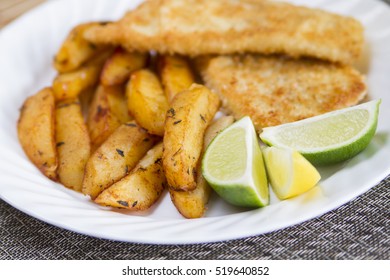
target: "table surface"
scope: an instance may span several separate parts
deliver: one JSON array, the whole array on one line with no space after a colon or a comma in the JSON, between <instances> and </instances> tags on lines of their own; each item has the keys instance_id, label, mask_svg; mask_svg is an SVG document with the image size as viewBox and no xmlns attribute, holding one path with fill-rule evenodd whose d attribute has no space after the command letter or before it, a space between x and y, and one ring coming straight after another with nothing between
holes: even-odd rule
<instances>
[{"instance_id":1,"label":"table surface","mask_svg":"<svg viewBox=\"0 0 390 280\"><path fill-rule=\"evenodd\" d=\"M79 234L53 226L29 216L9 205L0 198L0 259L177 259L390 259L390 212L390 175L376 186L352 201L334 210L312 220L278 231L248 238L222 242L192 245L150 245L120 242L100 239ZM45 0L0 0L0 28L16 17Z\"/></svg>"}]
</instances>

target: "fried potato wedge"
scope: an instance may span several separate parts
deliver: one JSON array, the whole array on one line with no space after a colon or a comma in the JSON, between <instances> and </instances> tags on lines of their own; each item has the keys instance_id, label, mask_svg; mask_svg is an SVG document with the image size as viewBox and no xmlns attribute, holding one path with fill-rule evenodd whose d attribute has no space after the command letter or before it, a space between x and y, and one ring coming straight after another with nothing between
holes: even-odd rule
<instances>
[{"instance_id":1,"label":"fried potato wedge","mask_svg":"<svg viewBox=\"0 0 390 280\"><path fill-rule=\"evenodd\" d=\"M84 32L88 29L92 27L102 25L98 22L91 22L78 25L72 29L65 40L57 53L54 58L54 67L58 72L63 73L73 71L80 67L84 63L105 48L103 45L96 45L84 39Z\"/></svg>"},{"instance_id":2,"label":"fried potato wedge","mask_svg":"<svg viewBox=\"0 0 390 280\"><path fill-rule=\"evenodd\" d=\"M163 146L161 142L147 152L134 169L125 177L102 192L95 200L95 202L101 205L128 209L135 211L141 211L150 208L159 198L165 189L166 181L162 167L162 160Z\"/></svg>"},{"instance_id":3,"label":"fried potato wedge","mask_svg":"<svg viewBox=\"0 0 390 280\"><path fill-rule=\"evenodd\" d=\"M102 145L92 154L87 163L83 183L82 192L94 199L105 189L122 178L134 168L138 162L154 144L156 141L156 137L150 135L142 128L134 122L129 122L118 127Z\"/></svg>"},{"instance_id":4,"label":"fried potato wedge","mask_svg":"<svg viewBox=\"0 0 390 280\"><path fill-rule=\"evenodd\" d=\"M110 58L108 58L102 70L100 80L102 84L106 86L110 86L122 84L126 82L129 78L131 73L142 68L146 65L148 57L148 53L127 52L121 48L117 48Z\"/></svg>"},{"instance_id":5,"label":"fried potato wedge","mask_svg":"<svg viewBox=\"0 0 390 280\"><path fill-rule=\"evenodd\" d=\"M106 51L101 53L96 57L85 65L71 72L64 73L57 75L53 82L53 89L55 94L56 100L60 101L61 100L76 98L80 95L80 93L96 85L99 80L100 73L104 63L107 58L111 53L110 51Z\"/></svg>"},{"instance_id":6,"label":"fried potato wedge","mask_svg":"<svg viewBox=\"0 0 390 280\"><path fill-rule=\"evenodd\" d=\"M99 85L94 96L89 109L87 123L91 140L92 150L96 150L120 125L130 120L130 116L128 113L124 90L122 86L105 86Z\"/></svg>"},{"instance_id":7,"label":"fried potato wedge","mask_svg":"<svg viewBox=\"0 0 390 280\"><path fill-rule=\"evenodd\" d=\"M79 99L81 105L81 109L83 114L84 119L87 120L90 108L90 106L94 97L96 89L95 87L90 87L92 88L88 88L88 89L81 92L78 99Z\"/></svg>"},{"instance_id":8,"label":"fried potato wedge","mask_svg":"<svg viewBox=\"0 0 390 280\"><path fill-rule=\"evenodd\" d=\"M169 107L168 102L158 78L151 70L143 69L133 73L126 89L126 93L128 102L128 107L130 114L134 117L138 124L147 130L152 134L162 136L164 135L164 126L166 113Z\"/></svg>"},{"instance_id":9,"label":"fried potato wedge","mask_svg":"<svg viewBox=\"0 0 390 280\"><path fill-rule=\"evenodd\" d=\"M180 191L189 191L196 189L196 181L197 165L202 151L204 134L207 127L209 125L218 109L220 104L218 97L208 89L201 85L194 84L187 90L183 91L175 96L167 113L165 125L163 164L165 174L169 186L175 190Z\"/></svg>"},{"instance_id":10,"label":"fried potato wedge","mask_svg":"<svg viewBox=\"0 0 390 280\"><path fill-rule=\"evenodd\" d=\"M169 193L172 201L176 208L182 216L189 219L198 218L202 217L206 210L206 206L210 196L211 189L207 182L203 177L201 171L201 167L197 167L196 187L193 191L176 191L169 187Z\"/></svg>"},{"instance_id":11,"label":"fried potato wedge","mask_svg":"<svg viewBox=\"0 0 390 280\"><path fill-rule=\"evenodd\" d=\"M33 163L44 175L53 180L57 180L57 174L58 158L56 149L55 130L55 103L54 94L51 88L45 88L34 95L26 99L21 109L20 117L18 121L18 137L23 149L28 157Z\"/></svg>"},{"instance_id":12,"label":"fried potato wedge","mask_svg":"<svg viewBox=\"0 0 390 280\"><path fill-rule=\"evenodd\" d=\"M87 160L89 159L91 147L87 127L84 121L79 100L77 99L63 101L58 103L56 109L56 143L59 161L58 172L59 181L65 186L80 192L81 190L85 167Z\"/></svg>"},{"instance_id":13,"label":"fried potato wedge","mask_svg":"<svg viewBox=\"0 0 390 280\"><path fill-rule=\"evenodd\" d=\"M168 101L171 101L176 94L180 92L189 88L195 81L194 75L186 58L176 55L162 55L158 57L158 67L164 91L167 97Z\"/></svg>"},{"instance_id":14,"label":"fried potato wedge","mask_svg":"<svg viewBox=\"0 0 390 280\"><path fill-rule=\"evenodd\" d=\"M179 212L186 218L199 218L203 216L206 210L206 206L210 196L211 189L207 182L204 178L201 171L201 160L199 160L197 168L196 188L192 191L176 191L169 187L170 196L173 203ZM224 116L211 123L210 125L206 130L204 138L203 149L202 154L204 153L210 143L215 137L219 133L224 129L234 122L234 118L231 116Z\"/></svg>"},{"instance_id":15,"label":"fried potato wedge","mask_svg":"<svg viewBox=\"0 0 390 280\"><path fill-rule=\"evenodd\" d=\"M122 124L128 122L133 119L129 113L128 111L125 93L125 88L122 86L119 90L116 85L112 87L109 87L108 93L107 95L108 105L112 113L121 123Z\"/></svg>"}]
</instances>

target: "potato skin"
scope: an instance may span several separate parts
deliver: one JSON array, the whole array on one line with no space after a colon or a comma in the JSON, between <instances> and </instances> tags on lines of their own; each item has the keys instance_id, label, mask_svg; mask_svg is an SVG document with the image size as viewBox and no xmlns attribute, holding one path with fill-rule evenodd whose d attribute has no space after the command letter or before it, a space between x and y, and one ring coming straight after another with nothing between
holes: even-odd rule
<instances>
[{"instance_id":1,"label":"potato skin","mask_svg":"<svg viewBox=\"0 0 390 280\"><path fill-rule=\"evenodd\" d=\"M125 83L129 78L131 73L144 67L145 67L148 59L148 54L144 53L132 52L128 52L122 48L118 47L115 51L110 58L108 58L103 67L100 79L101 84L105 86L110 86L119 85Z\"/></svg>"},{"instance_id":2,"label":"potato skin","mask_svg":"<svg viewBox=\"0 0 390 280\"><path fill-rule=\"evenodd\" d=\"M122 178L134 168L138 162L153 145L157 141L156 137L149 134L134 122L128 122L118 127L98 149L92 154L87 163L83 183L82 192L94 199L105 189Z\"/></svg>"},{"instance_id":3,"label":"potato skin","mask_svg":"<svg viewBox=\"0 0 390 280\"><path fill-rule=\"evenodd\" d=\"M55 69L60 73L69 72L75 70L81 66L85 62L101 51L104 47L93 44L84 39L84 32L90 28L95 26L99 26L101 24L98 22L88 22L90 23L85 23L75 26L70 32L64 41L54 58L53 64Z\"/></svg>"},{"instance_id":4,"label":"potato skin","mask_svg":"<svg viewBox=\"0 0 390 280\"><path fill-rule=\"evenodd\" d=\"M164 136L164 127L166 112L169 107L167 99L164 94L162 87L157 76L151 71L146 69L142 69L133 73L126 89L126 93L128 102L128 108L130 113L138 123L150 133L155 135Z\"/></svg>"},{"instance_id":5,"label":"potato skin","mask_svg":"<svg viewBox=\"0 0 390 280\"><path fill-rule=\"evenodd\" d=\"M179 212L186 218L199 218L203 216L206 210L206 205L210 197L211 189L207 182L204 178L201 171L201 161L199 161L197 168L196 188L192 191L176 191L170 188L169 191L171 199L173 203ZM224 116L211 123L210 125L206 130L204 140L202 155L203 155L208 146L215 136L228 126L234 122L234 118L230 116Z\"/></svg>"},{"instance_id":6,"label":"potato skin","mask_svg":"<svg viewBox=\"0 0 390 280\"><path fill-rule=\"evenodd\" d=\"M58 103L56 109L56 143L59 161L58 170L58 177L60 182L65 186L81 193L82 184L86 162L89 158L91 149L90 145L90 141L86 125L82 115L80 103L78 99L73 99L64 101Z\"/></svg>"},{"instance_id":7,"label":"potato skin","mask_svg":"<svg viewBox=\"0 0 390 280\"><path fill-rule=\"evenodd\" d=\"M163 146L161 142L154 147L144 156L133 170L125 177L102 192L95 200L95 202L101 205L127 209L135 211L141 211L150 208L159 198L165 189L166 181L162 167L162 158Z\"/></svg>"},{"instance_id":8,"label":"potato skin","mask_svg":"<svg viewBox=\"0 0 390 280\"><path fill-rule=\"evenodd\" d=\"M87 122L89 134L91 139L92 151L96 150L119 126L131 119L128 113L123 87L121 86L105 86L99 85L97 88L89 109Z\"/></svg>"},{"instance_id":9,"label":"potato skin","mask_svg":"<svg viewBox=\"0 0 390 280\"><path fill-rule=\"evenodd\" d=\"M170 188L179 191L185 191L194 190L196 186L196 181L197 165L202 151L204 134L207 127L213 118L219 107L220 102L217 96L208 89L201 85L193 84L189 89L180 93L175 96L167 113L165 125L163 163L164 171Z\"/></svg>"},{"instance_id":10,"label":"potato skin","mask_svg":"<svg viewBox=\"0 0 390 280\"><path fill-rule=\"evenodd\" d=\"M176 55L162 55L158 57L158 67L164 91L169 102L171 102L175 95L184 90L188 89L195 81L194 75L186 58Z\"/></svg>"},{"instance_id":11,"label":"potato skin","mask_svg":"<svg viewBox=\"0 0 390 280\"><path fill-rule=\"evenodd\" d=\"M18 121L18 137L23 149L28 157L33 163L44 175L53 180L57 180L57 174L58 158L56 149L55 134L55 103L54 94L51 88L45 88L34 95L26 99L21 109L20 117Z\"/></svg>"},{"instance_id":12,"label":"potato skin","mask_svg":"<svg viewBox=\"0 0 390 280\"><path fill-rule=\"evenodd\" d=\"M107 50L99 54L90 61L81 67L76 69L71 72L62 73L56 76L54 80L52 85L56 100L59 101L69 99L76 98L84 91L96 85L99 81L100 73L104 63L107 58L111 54L111 50Z\"/></svg>"},{"instance_id":13,"label":"potato skin","mask_svg":"<svg viewBox=\"0 0 390 280\"><path fill-rule=\"evenodd\" d=\"M201 173L201 168L197 168L196 189L189 191L176 191L169 187L169 193L172 201L176 208L182 216L189 219L198 218L202 217L206 210L206 205L210 197L211 189L207 182L203 177Z\"/></svg>"}]
</instances>

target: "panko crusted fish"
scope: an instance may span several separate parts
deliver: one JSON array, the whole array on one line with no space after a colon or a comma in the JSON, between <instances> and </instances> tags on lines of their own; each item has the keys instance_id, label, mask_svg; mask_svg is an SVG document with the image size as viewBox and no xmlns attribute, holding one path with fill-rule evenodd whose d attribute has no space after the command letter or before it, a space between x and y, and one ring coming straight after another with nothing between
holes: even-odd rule
<instances>
[{"instance_id":1,"label":"panko crusted fish","mask_svg":"<svg viewBox=\"0 0 390 280\"><path fill-rule=\"evenodd\" d=\"M360 55L364 40L362 24L351 17L343 16L320 10L279 2L259 0L148 0L134 10L127 13L122 19L117 22L91 28L85 32L85 38L96 44L119 44L130 50L145 51L154 50L160 53L175 53L192 56L208 54L226 54L250 52L266 54L282 53L294 57L308 56L345 64L351 64Z\"/></svg>"}]
</instances>

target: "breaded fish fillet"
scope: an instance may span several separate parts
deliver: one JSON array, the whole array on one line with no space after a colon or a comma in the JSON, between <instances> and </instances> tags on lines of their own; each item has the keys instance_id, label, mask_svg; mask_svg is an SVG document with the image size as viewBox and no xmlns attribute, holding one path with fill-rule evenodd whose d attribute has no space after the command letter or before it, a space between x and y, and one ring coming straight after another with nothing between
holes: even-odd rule
<instances>
[{"instance_id":1,"label":"breaded fish fillet","mask_svg":"<svg viewBox=\"0 0 390 280\"><path fill-rule=\"evenodd\" d=\"M350 66L344 66L316 60L306 59L293 59L284 57L253 55L237 56L221 56L208 59L204 58L197 61L200 66L202 75L207 86L216 92L222 100L224 110L232 114L237 119L249 115L254 123L257 131L261 131L262 127L272 126L295 121L356 104L363 99L366 93L366 87L363 76Z\"/></svg>"},{"instance_id":2,"label":"breaded fish fillet","mask_svg":"<svg viewBox=\"0 0 390 280\"><path fill-rule=\"evenodd\" d=\"M251 52L268 54L283 53L294 57L307 56L349 64L359 56L363 43L363 27L357 20L323 11L284 3L262 0L149 0L142 4L134 10L129 12L118 22L92 28L85 33L85 37L92 42L98 44L104 43L119 44L130 50L146 51L153 50L162 53L176 53L193 56L208 54L225 54Z\"/></svg>"}]
</instances>

